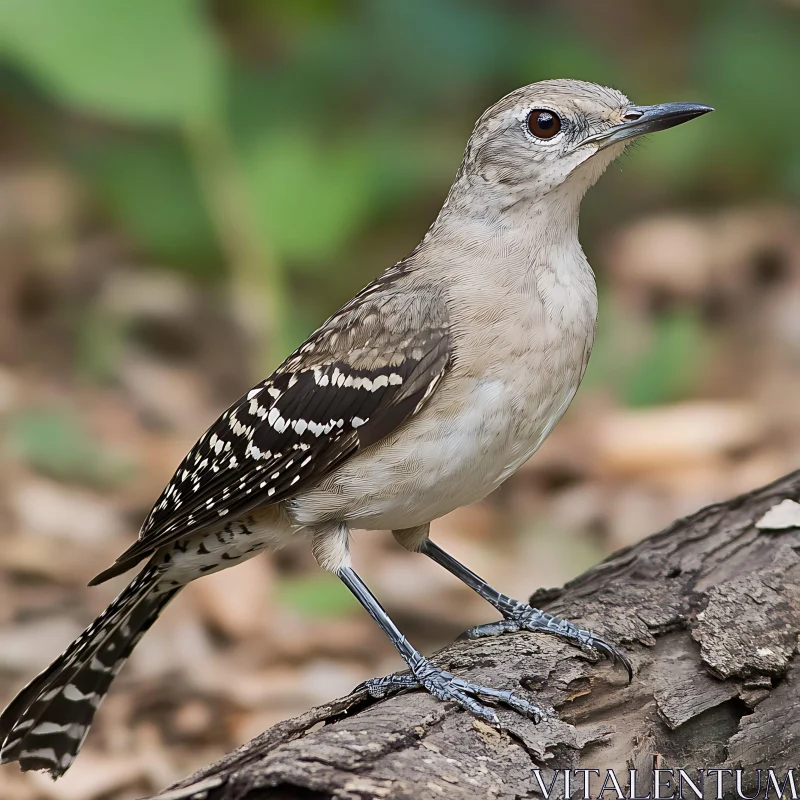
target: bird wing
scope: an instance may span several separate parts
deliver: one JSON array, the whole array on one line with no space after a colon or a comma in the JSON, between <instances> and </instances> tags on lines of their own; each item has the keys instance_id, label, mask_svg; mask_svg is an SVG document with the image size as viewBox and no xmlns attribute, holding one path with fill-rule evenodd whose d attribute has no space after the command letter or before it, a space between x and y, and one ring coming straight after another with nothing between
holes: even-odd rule
<instances>
[{"instance_id":1,"label":"bird wing","mask_svg":"<svg viewBox=\"0 0 800 800\"><path fill-rule=\"evenodd\" d=\"M138 539L110 568L95 578L94 584L129 568L155 549L189 534L243 514L257 506L280 502L312 486L346 458L385 437L421 409L444 375L451 358L451 345L444 303L423 293L387 295L380 290L382 278L361 292L311 336L274 373L228 408L200 438L179 466L147 517Z\"/></svg>"}]
</instances>

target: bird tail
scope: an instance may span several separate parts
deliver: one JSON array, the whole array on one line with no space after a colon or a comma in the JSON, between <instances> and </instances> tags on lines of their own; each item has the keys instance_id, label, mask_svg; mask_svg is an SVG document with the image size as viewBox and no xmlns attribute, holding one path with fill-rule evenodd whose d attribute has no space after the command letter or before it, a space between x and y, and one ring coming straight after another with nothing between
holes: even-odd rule
<instances>
[{"instance_id":1,"label":"bird tail","mask_svg":"<svg viewBox=\"0 0 800 800\"><path fill-rule=\"evenodd\" d=\"M140 638L150 627L179 588L167 593L151 594L159 575L155 566L145 568L111 604L50 666L26 686L0 715L0 763L19 762L23 771L36 770L48 771L55 780L69 768L83 743L94 716L112 681Z\"/></svg>"}]
</instances>

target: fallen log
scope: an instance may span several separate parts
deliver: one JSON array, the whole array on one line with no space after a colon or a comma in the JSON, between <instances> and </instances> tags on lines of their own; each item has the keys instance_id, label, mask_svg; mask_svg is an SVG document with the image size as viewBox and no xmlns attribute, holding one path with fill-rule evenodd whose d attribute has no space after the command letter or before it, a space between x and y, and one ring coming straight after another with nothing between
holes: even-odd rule
<instances>
[{"instance_id":1,"label":"fallen log","mask_svg":"<svg viewBox=\"0 0 800 800\"><path fill-rule=\"evenodd\" d=\"M758 768L773 768L779 776L794 767L800 789L800 670L796 656L800 631L800 526L800 471L752 493L704 509L615 554L560 589L535 592L530 603L592 629L624 647L635 669L629 686L624 672L548 635L528 633L454 643L437 654L435 662L469 680L519 692L553 713L538 725L502 708L498 712L503 728L498 731L449 704L441 704L423 692L411 692L376 702L357 692L275 726L242 747L158 795L158 800L346 800L509 799L541 796L555 776L551 798L564 796L563 770L600 770L590 794L596 796L611 769L625 789L632 768L644 796L661 770L684 768L696 782L698 768L722 768L725 791L734 796L734 770L740 769L741 791L754 795ZM572 771L571 793L583 796L583 776Z\"/></svg>"}]
</instances>

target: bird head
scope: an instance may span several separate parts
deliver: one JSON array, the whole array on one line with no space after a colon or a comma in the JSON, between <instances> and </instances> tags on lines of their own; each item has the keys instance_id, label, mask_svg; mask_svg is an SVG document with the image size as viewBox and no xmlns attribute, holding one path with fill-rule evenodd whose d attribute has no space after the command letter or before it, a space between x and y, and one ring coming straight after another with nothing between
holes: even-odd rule
<instances>
[{"instance_id":1,"label":"bird head","mask_svg":"<svg viewBox=\"0 0 800 800\"><path fill-rule=\"evenodd\" d=\"M523 200L535 203L556 190L580 199L607 167L635 137L669 128L713 110L708 106L692 103L667 103L650 106L635 105L619 91L579 80L548 80L523 87L507 95L485 112L478 121L467 146L459 177L469 184L469 193L488 201L495 200L500 206L513 205Z\"/></svg>"}]
</instances>

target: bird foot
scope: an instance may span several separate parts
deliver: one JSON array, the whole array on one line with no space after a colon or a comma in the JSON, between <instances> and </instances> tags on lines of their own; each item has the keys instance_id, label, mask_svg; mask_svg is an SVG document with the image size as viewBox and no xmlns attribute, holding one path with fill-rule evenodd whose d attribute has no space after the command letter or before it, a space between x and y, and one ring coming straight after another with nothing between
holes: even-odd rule
<instances>
[{"instance_id":1,"label":"bird foot","mask_svg":"<svg viewBox=\"0 0 800 800\"><path fill-rule=\"evenodd\" d=\"M541 708L517 696L509 690L499 690L469 682L432 665L427 659L423 659L412 668L414 674L398 673L382 677L369 679L358 686L354 691L365 690L373 697L382 698L410 689L423 688L439 700L456 702L460 707L496 727L500 727L499 719L494 709L479 702L476 698L487 699L506 706L538 723L546 714Z\"/></svg>"},{"instance_id":2,"label":"bird foot","mask_svg":"<svg viewBox=\"0 0 800 800\"><path fill-rule=\"evenodd\" d=\"M474 627L465 632L464 637L472 639L499 635L522 630L555 634L589 652L596 658L608 658L612 664L621 663L628 675L628 683L632 680L633 673L632 666L626 654L589 630L579 628L571 622L549 614L525 604L517 603L504 620Z\"/></svg>"}]
</instances>

